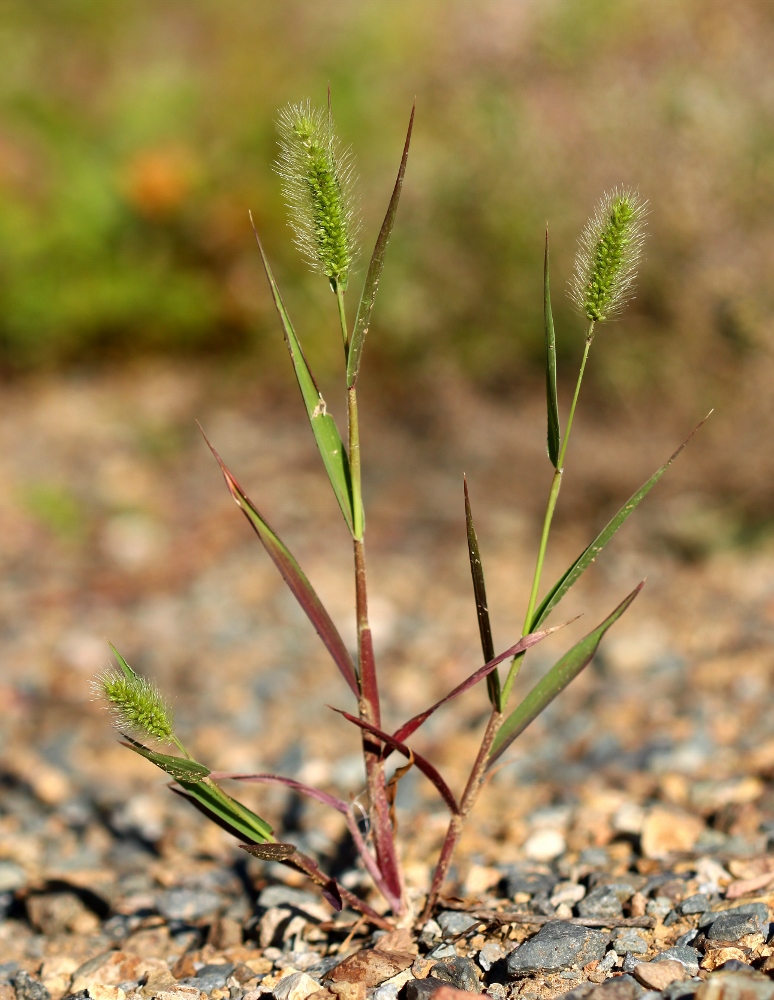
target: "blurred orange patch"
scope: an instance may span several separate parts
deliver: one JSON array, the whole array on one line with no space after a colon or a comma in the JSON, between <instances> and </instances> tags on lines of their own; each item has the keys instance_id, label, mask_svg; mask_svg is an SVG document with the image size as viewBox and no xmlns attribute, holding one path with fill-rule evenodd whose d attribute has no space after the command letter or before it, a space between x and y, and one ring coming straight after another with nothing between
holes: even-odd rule
<instances>
[{"instance_id":1,"label":"blurred orange patch","mask_svg":"<svg viewBox=\"0 0 774 1000\"><path fill-rule=\"evenodd\" d=\"M184 149L172 148L139 151L125 168L122 187L130 204L148 218L161 218L174 214L185 201L191 190L195 179L195 165L192 157Z\"/></svg>"}]
</instances>

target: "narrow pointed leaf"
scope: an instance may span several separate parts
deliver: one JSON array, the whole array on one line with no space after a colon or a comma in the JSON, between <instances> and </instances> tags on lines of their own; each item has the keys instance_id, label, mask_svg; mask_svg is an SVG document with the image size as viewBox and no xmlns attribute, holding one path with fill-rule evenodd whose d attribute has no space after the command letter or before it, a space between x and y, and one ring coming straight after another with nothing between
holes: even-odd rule
<instances>
[{"instance_id":1,"label":"narrow pointed leaf","mask_svg":"<svg viewBox=\"0 0 774 1000\"><path fill-rule=\"evenodd\" d=\"M130 682L137 679L138 675L135 672L112 643L107 643L117 660L120 668L126 680Z\"/></svg>"},{"instance_id":2,"label":"narrow pointed leaf","mask_svg":"<svg viewBox=\"0 0 774 1000\"><path fill-rule=\"evenodd\" d=\"M333 808L340 812L345 817L349 831L368 871L377 886L393 909L400 906L400 900L389 889L381 873L362 836L348 804L342 800L318 789L287 777L265 773L249 774L222 772L213 772L211 778L216 781L229 779L253 783L271 783L283 785Z\"/></svg>"},{"instance_id":3,"label":"narrow pointed leaf","mask_svg":"<svg viewBox=\"0 0 774 1000\"><path fill-rule=\"evenodd\" d=\"M555 332L551 305L549 269L549 242L548 231L546 227L544 265L544 321L546 356L547 423L547 450L551 462L557 469L560 447L560 432L558 406Z\"/></svg>"},{"instance_id":4,"label":"narrow pointed leaf","mask_svg":"<svg viewBox=\"0 0 774 1000\"><path fill-rule=\"evenodd\" d=\"M485 662L488 663L495 658L495 654L486 594L485 581L479 547L471 510L467 481L463 478L468 549L482 650ZM498 672L494 669L487 676L488 697L494 709L500 710L500 684Z\"/></svg>"},{"instance_id":5,"label":"narrow pointed leaf","mask_svg":"<svg viewBox=\"0 0 774 1000\"><path fill-rule=\"evenodd\" d=\"M530 630L536 629L591 564L617 531L645 497L656 484L703 424L707 418L705 418L694 429L688 437L671 456L665 464L661 466L641 488L635 492L551 589L536 610L530 624Z\"/></svg>"},{"instance_id":6,"label":"narrow pointed leaf","mask_svg":"<svg viewBox=\"0 0 774 1000\"><path fill-rule=\"evenodd\" d=\"M453 814L459 814L459 807L453 794L436 768L425 758L409 748L403 743L379 728L342 710L333 708L333 710L342 715L350 722L381 740L387 746L401 753L409 760L413 759L415 765L428 779L436 788Z\"/></svg>"},{"instance_id":7,"label":"narrow pointed leaf","mask_svg":"<svg viewBox=\"0 0 774 1000\"><path fill-rule=\"evenodd\" d=\"M149 749L137 741L122 733L124 737L122 744L145 758L167 773L175 780L179 781L198 782L209 776L210 770L205 766L195 761L184 758L162 754Z\"/></svg>"},{"instance_id":8,"label":"narrow pointed leaf","mask_svg":"<svg viewBox=\"0 0 774 1000\"><path fill-rule=\"evenodd\" d=\"M231 474L203 432L204 437L220 467L233 498L245 515L287 584L314 627L355 696L359 697L359 687L354 663L336 627L308 579L289 550L271 528Z\"/></svg>"},{"instance_id":9,"label":"narrow pointed leaf","mask_svg":"<svg viewBox=\"0 0 774 1000\"><path fill-rule=\"evenodd\" d=\"M441 706L458 695L462 694L496 669L497 665L507 659L522 653L553 632L564 627L566 623L555 627L525 636L517 643L478 669L443 698L402 725L393 735L393 739L404 741L411 735Z\"/></svg>"},{"instance_id":10,"label":"narrow pointed leaf","mask_svg":"<svg viewBox=\"0 0 774 1000\"><path fill-rule=\"evenodd\" d=\"M592 659L605 633L624 613L643 587L644 582L638 585L598 627L582 639L565 654L533 688L516 709L507 718L495 737L489 757L490 766L570 682L579 674Z\"/></svg>"},{"instance_id":11,"label":"narrow pointed leaf","mask_svg":"<svg viewBox=\"0 0 774 1000\"><path fill-rule=\"evenodd\" d=\"M225 793L212 782L209 769L195 761L161 754L151 750L125 734L123 744L148 760L170 775L185 791L189 799L209 815L215 815L235 836L258 842L271 839L273 828L260 817Z\"/></svg>"},{"instance_id":12,"label":"narrow pointed leaf","mask_svg":"<svg viewBox=\"0 0 774 1000\"><path fill-rule=\"evenodd\" d=\"M347 385L349 389L354 386L358 378L364 341L370 326L372 312L384 263L388 243L393 228L405 173L415 113L415 104L412 109L402 156L397 177L384 220L372 254L362 291L347 357Z\"/></svg>"},{"instance_id":13,"label":"narrow pointed leaf","mask_svg":"<svg viewBox=\"0 0 774 1000\"><path fill-rule=\"evenodd\" d=\"M249 842L265 842L273 839L273 829L268 823L241 803L229 796L209 780L195 784L185 781L177 781L192 803L202 811L218 818L227 828L231 828L239 839Z\"/></svg>"},{"instance_id":14,"label":"narrow pointed leaf","mask_svg":"<svg viewBox=\"0 0 774 1000\"><path fill-rule=\"evenodd\" d=\"M309 367L285 307L258 235L254 228L255 235L276 308L281 320L287 345L315 439L329 479L350 532L354 530L353 504L350 473L347 455L333 417L327 413L327 407Z\"/></svg>"}]
</instances>

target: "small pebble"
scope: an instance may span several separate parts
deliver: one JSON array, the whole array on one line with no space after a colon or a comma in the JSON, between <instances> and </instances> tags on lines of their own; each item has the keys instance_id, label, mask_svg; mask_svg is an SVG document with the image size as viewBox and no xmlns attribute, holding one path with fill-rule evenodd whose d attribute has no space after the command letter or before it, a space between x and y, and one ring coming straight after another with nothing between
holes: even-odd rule
<instances>
[{"instance_id":1,"label":"small pebble","mask_svg":"<svg viewBox=\"0 0 774 1000\"><path fill-rule=\"evenodd\" d=\"M508 959L508 971L513 976L523 976L535 972L554 972L573 967L581 967L604 956L609 936L593 929L561 921L553 921L544 925L538 933L511 952Z\"/></svg>"},{"instance_id":2,"label":"small pebble","mask_svg":"<svg viewBox=\"0 0 774 1000\"><path fill-rule=\"evenodd\" d=\"M663 961L646 962L640 963L634 970L633 974L636 980L650 990L663 990L673 982L684 980L687 976L685 968L680 962L673 960L661 960Z\"/></svg>"},{"instance_id":3,"label":"small pebble","mask_svg":"<svg viewBox=\"0 0 774 1000\"><path fill-rule=\"evenodd\" d=\"M564 835L561 831L553 829L536 830L528 839L523 846L524 854L529 858L536 861L551 861L563 854L566 849L566 840Z\"/></svg>"},{"instance_id":4,"label":"small pebble","mask_svg":"<svg viewBox=\"0 0 774 1000\"><path fill-rule=\"evenodd\" d=\"M473 917L463 911L447 910L438 914L436 920L441 929L444 939L452 938L469 930L476 926L481 921Z\"/></svg>"}]
</instances>

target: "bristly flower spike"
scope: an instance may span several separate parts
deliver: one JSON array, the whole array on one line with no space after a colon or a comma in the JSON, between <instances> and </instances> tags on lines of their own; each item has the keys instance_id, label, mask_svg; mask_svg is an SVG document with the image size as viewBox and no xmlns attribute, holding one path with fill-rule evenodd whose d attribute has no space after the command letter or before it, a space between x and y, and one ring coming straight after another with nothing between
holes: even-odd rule
<instances>
[{"instance_id":1,"label":"bristly flower spike","mask_svg":"<svg viewBox=\"0 0 774 1000\"><path fill-rule=\"evenodd\" d=\"M582 314L593 323L603 322L617 316L633 296L635 278L644 238L644 219L647 213L647 203L633 190L616 188L604 195L580 236L574 271L569 291L572 300Z\"/></svg>"},{"instance_id":2,"label":"bristly flower spike","mask_svg":"<svg viewBox=\"0 0 774 1000\"><path fill-rule=\"evenodd\" d=\"M277 125L280 138L280 151L274 167L282 179L283 196L288 208L290 225L294 232L296 244L313 269L326 275L335 291L338 285L344 292L356 251L359 226L354 200L354 174L351 153L341 145L334 133L330 109L313 108L308 100L302 103L288 106L280 113Z\"/></svg>"},{"instance_id":3,"label":"bristly flower spike","mask_svg":"<svg viewBox=\"0 0 774 1000\"><path fill-rule=\"evenodd\" d=\"M92 690L96 696L107 701L116 728L122 731L152 738L162 743L180 745L174 735L172 712L163 695L154 683L136 674L119 653L114 649L120 668L109 668L97 676L92 683Z\"/></svg>"}]
</instances>

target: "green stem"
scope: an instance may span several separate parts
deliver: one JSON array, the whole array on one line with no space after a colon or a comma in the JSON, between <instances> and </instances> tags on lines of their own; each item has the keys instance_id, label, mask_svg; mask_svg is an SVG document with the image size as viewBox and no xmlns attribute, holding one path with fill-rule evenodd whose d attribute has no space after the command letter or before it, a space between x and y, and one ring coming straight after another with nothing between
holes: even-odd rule
<instances>
[{"instance_id":1,"label":"green stem","mask_svg":"<svg viewBox=\"0 0 774 1000\"><path fill-rule=\"evenodd\" d=\"M583 356L569 413L567 424L551 486L545 513L531 590L523 627L523 635L528 635L533 626L533 618L537 600L551 526L562 482L564 462L589 352L593 339L594 321L591 321L587 332ZM502 692L501 701L501 710L506 706L524 656L523 653L513 658Z\"/></svg>"},{"instance_id":2,"label":"green stem","mask_svg":"<svg viewBox=\"0 0 774 1000\"><path fill-rule=\"evenodd\" d=\"M345 356L349 353L349 337L344 304L344 290L338 281L335 284L335 291L337 302L338 312L341 330L344 344Z\"/></svg>"},{"instance_id":3,"label":"green stem","mask_svg":"<svg viewBox=\"0 0 774 1000\"><path fill-rule=\"evenodd\" d=\"M347 389L349 462L353 507L353 535L355 570L355 586L360 696L359 713L361 718L377 726L381 726L380 703L371 631L369 626L365 559L358 404L356 386ZM362 740L371 815L371 823L378 866L392 897L392 903L397 915L403 910L402 881L390 816L390 807L387 795L383 763L378 745L364 731ZM337 282L335 290L346 357L349 353L350 339L346 321L342 286Z\"/></svg>"}]
</instances>

